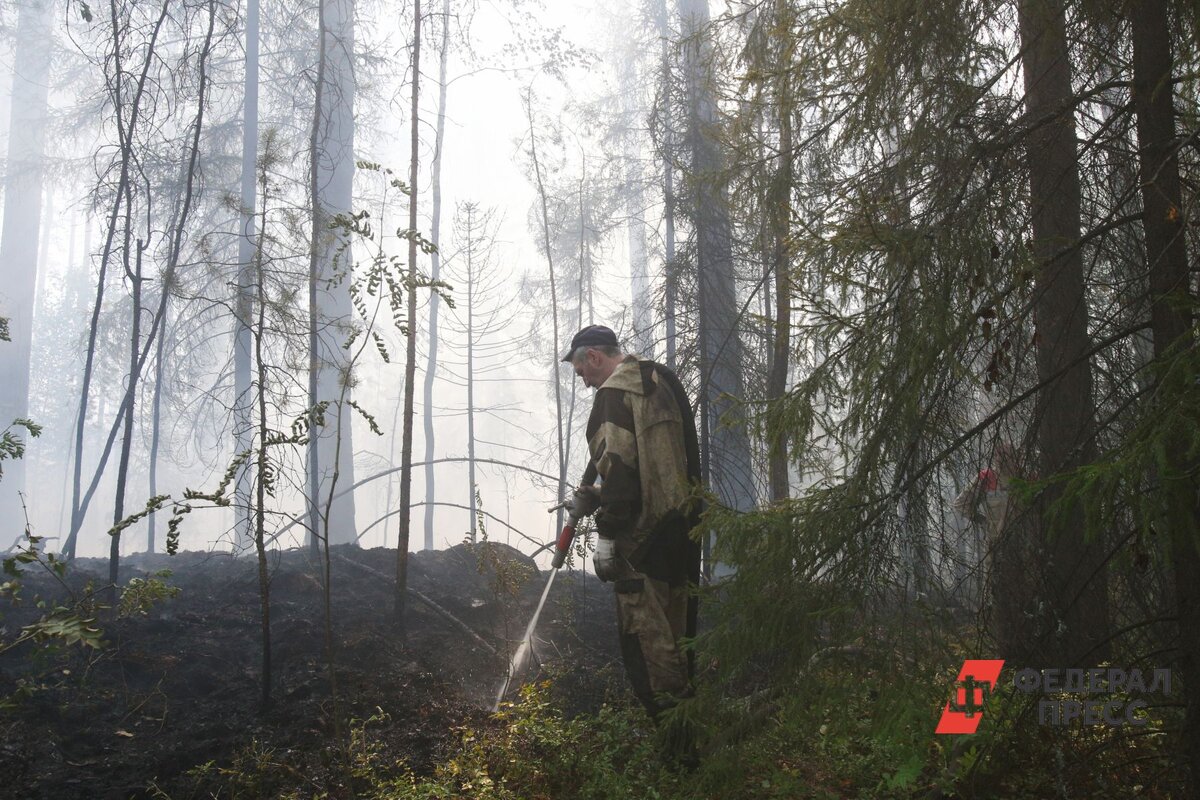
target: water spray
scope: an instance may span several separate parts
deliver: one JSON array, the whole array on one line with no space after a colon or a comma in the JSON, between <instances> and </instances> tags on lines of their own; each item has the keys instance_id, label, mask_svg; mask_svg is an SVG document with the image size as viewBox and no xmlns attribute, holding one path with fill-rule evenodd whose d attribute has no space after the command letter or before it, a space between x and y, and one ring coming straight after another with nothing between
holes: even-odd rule
<instances>
[{"instance_id":1,"label":"water spray","mask_svg":"<svg viewBox=\"0 0 1200 800\"><path fill-rule=\"evenodd\" d=\"M538 604L528 624L523 637L509 664L507 674L497 696L492 710L497 711L515 678L521 673L532 649L533 636L551 587L558 572L564 564L573 542L580 520L586 515L581 513L577 507L576 500L573 496L548 509L549 514L564 508L568 513L567 519L555 542L555 551L552 561L552 568ZM583 486L592 486L598 474L594 465L590 461L583 479Z\"/></svg>"},{"instance_id":2,"label":"water spray","mask_svg":"<svg viewBox=\"0 0 1200 800\"><path fill-rule=\"evenodd\" d=\"M501 702L508 692L511 684L514 679L522 670L532 648L532 640L541 612L558 571L556 567L550 573L535 611L527 626L522 639L510 662L508 672L493 705L492 712L497 711Z\"/></svg>"}]
</instances>

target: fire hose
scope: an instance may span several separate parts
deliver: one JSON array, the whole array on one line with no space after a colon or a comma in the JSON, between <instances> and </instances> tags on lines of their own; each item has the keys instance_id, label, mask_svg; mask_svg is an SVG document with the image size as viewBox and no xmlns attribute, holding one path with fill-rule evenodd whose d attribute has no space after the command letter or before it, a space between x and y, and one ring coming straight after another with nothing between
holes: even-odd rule
<instances>
[{"instance_id":1,"label":"fire hose","mask_svg":"<svg viewBox=\"0 0 1200 800\"><path fill-rule=\"evenodd\" d=\"M549 509L550 514L562 508L568 512L567 519L555 542L555 552L552 562L552 567L557 570L562 567L569 552L579 524L583 517L588 516L591 512L584 513L580 508L574 495ZM594 463L589 461L581 483L581 487L590 487L594 485L598 473Z\"/></svg>"}]
</instances>

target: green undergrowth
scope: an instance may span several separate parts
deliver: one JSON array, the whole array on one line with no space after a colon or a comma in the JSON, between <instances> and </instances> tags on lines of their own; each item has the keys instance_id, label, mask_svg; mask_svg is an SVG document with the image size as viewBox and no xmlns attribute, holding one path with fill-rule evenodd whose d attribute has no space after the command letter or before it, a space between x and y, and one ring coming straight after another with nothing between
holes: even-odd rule
<instances>
[{"instance_id":1,"label":"green undergrowth","mask_svg":"<svg viewBox=\"0 0 1200 800\"><path fill-rule=\"evenodd\" d=\"M937 736L933 732L951 673L905 674L906 681L880 671L830 665L783 693L720 699L704 692L653 726L640 708L607 704L597 713L567 717L553 699L553 686L547 681L524 687L518 701L456 730L443 758L431 769L417 775L387 747L395 721L382 714L353 723L350 744L343 753L330 749L316 764L304 765L300 752L277 752L255 741L226 766L209 763L191 771L198 792L158 796L164 798L355 798L392 800L493 798L497 800L595 800L633 797L666 800L696 798L828 800L834 798L1161 798L1174 796L1159 769L1163 763L1164 721L1156 715L1141 729L1049 728L1038 725L1022 695L998 690L988 702L979 734L971 736ZM679 743L679 731L690 731L699 763L688 766Z\"/></svg>"},{"instance_id":2,"label":"green undergrowth","mask_svg":"<svg viewBox=\"0 0 1200 800\"><path fill-rule=\"evenodd\" d=\"M172 794L159 790L160 798L207 797L241 800L247 798L363 798L387 800L494 798L498 800L596 800L631 797L667 800L690 798L828 798L907 795L886 788L888 765L896 758L874 738L863 708L850 708L848 715L831 708L792 718L776 710L727 736L731 728L702 724L687 716L699 706L686 705L655 727L640 708L605 705L598 713L567 717L554 703L549 681L524 687L519 700L478 723L458 730L446 757L428 774L417 775L386 752L387 728L394 722L383 714L354 723L344 770L331 769L323 776L298 764L296 753L279 753L255 741L225 767L212 762L191 770L196 792ZM688 766L678 732L692 730L700 764ZM735 702L721 721L757 711Z\"/></svg>"},{"instance_id":3,"label":"green undergrowth","mask_svg":"<svg viewBox=\"0 0 1200 800\"><path fill-rule=\"evenodd\" d=\"M687 780L660 758L654 730L642 713L605 706L595 715L581 715L569 720L549 701L549 682L525 686L518 701L501 709L485 726L461 731L456 751L428 778L412 781L395 794L379 794L379 798L503 798L577 798L588 800L613 797L679 798Z\"/></svg>"}]
</instances>

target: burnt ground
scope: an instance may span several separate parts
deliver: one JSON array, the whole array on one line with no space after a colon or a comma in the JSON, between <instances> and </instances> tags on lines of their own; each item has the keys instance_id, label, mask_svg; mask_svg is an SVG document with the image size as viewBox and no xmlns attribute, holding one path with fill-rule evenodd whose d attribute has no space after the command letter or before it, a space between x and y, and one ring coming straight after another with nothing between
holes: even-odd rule
<instances>
[{"instance_id":1,"label":"burnt ground","mask_svg":"<svg viewBox=\"0 0 1200 800\"><path fill-rule=\"evenodd\" d=\"M123 561L121 583L168 568L178 596L158 603L146 614L100 623L107 646L102 650L24 645L0 656L0 719L0 798L151 798L157 785L175 799L210 796L212 775L223 769L263 758L327 790L338 783L328 775L336 719L362 720L378 715L370 727L385 759L419 774L430 771L453 743L461 726L484 724L506 671L505 653L514 649L549 575L505 545L464 546L410 555L406 642L392 621L395 551L333 547L331 591L339 714L335 713L326 658L320 564L307 552L293 551L271 555L273 706L261 713L261 638L256 561L222 554L137 555ZM605 700L624 700L611 590L584 573L559 574L537 632L534 664L523 678L550 676L561 704L575 712L594 710ZM5 642L41 613L30 602L34 595L53 596L54 584L27 567L23 606L0 608ZM107 561L80 558L67 576L72 586L106 582ZM419 591L472 632L416 598ZM193 769L210 762L207 780ZM267 785L246 794L271 794ZM18 693L22 681L34 689Z\"/></svg>"}]
</instances>

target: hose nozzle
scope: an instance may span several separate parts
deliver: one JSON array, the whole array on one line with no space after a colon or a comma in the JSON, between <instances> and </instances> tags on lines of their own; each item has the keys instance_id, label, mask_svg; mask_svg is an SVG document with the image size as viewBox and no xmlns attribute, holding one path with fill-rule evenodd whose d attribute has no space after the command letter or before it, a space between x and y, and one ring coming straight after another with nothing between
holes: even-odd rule
<instances>
[{"instance_id":1,"label":"hose nozzle","mask_svg":"<svg viewBox=\"0 0 1200 800\"><path fill-rule=\"evenodd\" d=\"M555 553L552 560L552 565L553 569L560 569L563 565L569 551L576 532L575 522L573 517L562 529L556 542L555 549Z\"/></svg>"}]
</instances>

